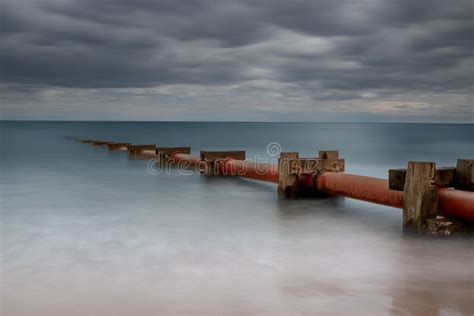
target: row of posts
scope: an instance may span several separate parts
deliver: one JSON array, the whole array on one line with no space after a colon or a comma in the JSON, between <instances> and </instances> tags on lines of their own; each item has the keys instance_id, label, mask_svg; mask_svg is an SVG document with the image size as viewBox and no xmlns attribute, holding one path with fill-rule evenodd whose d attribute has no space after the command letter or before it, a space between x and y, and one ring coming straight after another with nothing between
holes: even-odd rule
<instances>
[{"instance_id":1,"label":"row of posts","mask_svg":"<svg viewBox=\"0 0 474 316\"><path fill-rule=\"evenodd\" d=\"M458 190L474 191L474 160L466 159L458 159L456 167L436 168L436 162L424 162L410 161L406 169L389 169L388 186L390 190L403 191L403 224L405 229L419 231L430 225L436 229L446 224L447 219L438 216L438 199L437 188L442 187L452 187ZM278 164L278 192L279 196L290 199L301 197L320 197L321 193L316 190L308 191L306 187L300 185L301 176L313 175L316 182L319 175L325 172L345 172L345 161L339 157L339 151L319 151L318 157L308 158L300 158L298 152L281 152ZM111 150L127 150L129 154L138 155L145 153L156 156L161 163L167 160L174 154L191 154L191 147L158 147L152 144L136 145L129 143L117 143L88 140L82 140L83 143L90 143L96 146L106 146ZM219 161L230 157L237 160L245 160L245 151L200 151L200 158L204 160L209 164L209 168L204 173L208 175L222 175L214 165Z\"/></svg>"}]
</instances>

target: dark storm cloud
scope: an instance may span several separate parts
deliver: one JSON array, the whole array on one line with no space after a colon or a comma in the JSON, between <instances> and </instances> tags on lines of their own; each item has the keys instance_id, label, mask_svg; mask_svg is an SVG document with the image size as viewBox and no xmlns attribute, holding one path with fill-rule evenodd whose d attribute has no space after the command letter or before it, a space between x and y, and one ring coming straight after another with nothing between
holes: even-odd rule
<instances>
[{"instance_id":1,"label":"dark storm cloud","mask_svg":"<svg viewBox=\"0 0 474 316\"><path fill-rule=\"evenodd\" d=\"M223 82L237 79L239 74L238 61L233 60L220 61L210 57L205 60L199 60L191 51L194 46L192 42L199 42L200 51L203 55L207 47L240 45L251 41L261 30L255 27L253 31L251 26L233 13L225 13L234 9L239 12L238 6L233 5L221 8L195 2L172 6L172 2L126 1L88 1L62 2L56 1L21 3L7 1L4 10L4 40L1 55L8 81L84 87L127 87L148 86L163 82ZM190 41L184 48L190 51L184 59L176 57L182 41Z\"/></svg>"},{"instance_id":2,"label":"dark storm cloud","mask_svg":"<svg viewBox=\"0 0 474 316\"><path fill-rule=\"evenodd\" d=\"M9 88L21 91L21 86L84 88L137 88L179 84L207 86L243 85L256 80L269 80L284 87L279 93L289 95L287 84L292 84L300 94L306 94L310 100L349 100L358 98L365 89L380 95L398 94L402 91L428 91L469 94L473 86L474 6L472 0L423 0L419 1L399 0L321 1L313 0L245 0L241 1L111 0L3 0L0 57L3 73L1 79Z\"/></svg>"}]
</instances>

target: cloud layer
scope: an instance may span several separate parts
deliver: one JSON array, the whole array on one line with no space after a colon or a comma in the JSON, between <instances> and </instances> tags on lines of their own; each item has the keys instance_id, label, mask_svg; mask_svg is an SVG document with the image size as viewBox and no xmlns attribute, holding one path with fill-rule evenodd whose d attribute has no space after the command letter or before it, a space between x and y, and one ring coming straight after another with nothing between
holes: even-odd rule
<instances>
[{"instance_id":1,"label":"cloud layer","mask_svg":"<svg viewBox=\"0 0 474 316\"><path fill-rule=\"evenodd\" d=\"M111 0L3 0L2 5L2 41L0 45L2 104L2 117L12 119L250 120L413 121L474 122L473 98L474 74L474 3L469 0L446 1L442 0L417 1L399 0L324 1L308 0L239 1Z\"/></svg>"}]
</instances>

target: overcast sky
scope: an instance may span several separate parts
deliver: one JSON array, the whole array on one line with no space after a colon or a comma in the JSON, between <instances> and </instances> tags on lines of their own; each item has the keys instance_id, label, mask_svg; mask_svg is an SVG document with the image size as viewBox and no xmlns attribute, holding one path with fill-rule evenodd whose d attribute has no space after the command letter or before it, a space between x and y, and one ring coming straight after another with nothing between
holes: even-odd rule
<instances>
[{"instance_id":1,"label":"overcast sky","mask_svg":"<svg viewBox=\"0 0 474 316\"><path fill-rule=\"evenodd\" d=\"M8 119L128 120L320 121L423 122L474 122L473 90L474 86L474 0L328 0L228 1L195 0L2 0L0 56L2 71L0 87L1 97L1 118Z\"/></svg>"}]
</instances>

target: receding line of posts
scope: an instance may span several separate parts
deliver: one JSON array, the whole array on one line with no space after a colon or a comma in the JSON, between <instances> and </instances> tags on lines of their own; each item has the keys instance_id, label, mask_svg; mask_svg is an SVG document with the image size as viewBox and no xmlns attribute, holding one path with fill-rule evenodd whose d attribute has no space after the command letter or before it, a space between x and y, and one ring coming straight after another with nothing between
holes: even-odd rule
<instances>
[{"instance_id":1,"label":"receding line of posts","mask_svg":"<svg viewBox=\"0 0 474 316\"><path fill-rule=\"evenodd\" d=\"M318 157L300 158L298 152L281 152L277 165L246 160L245 151L241 150L227 151L201 151L199 156L192 156L190 147L160 147L153 144L134 144L126 142L110 142L97 140L81 139L81 143L90 144L95 147L106 147L112 151L123 151L133 156L155 159L160 163L180 164L197 170L202 174L210 176L236 176L276 183L278 184L278 195L286 199L305 198L320 198L330 195L341 196L403 209L403 224L404 232L427 233L431 235L447 235L459 231L471 231L474 223L474 159L458 159L456 167L447 167L437 168L435 162L409 161L406 169L389 169L388 180L345 173L345 160L339 157L339 152L334 150L319 151Z\"/></svg>"}]
</instances>

